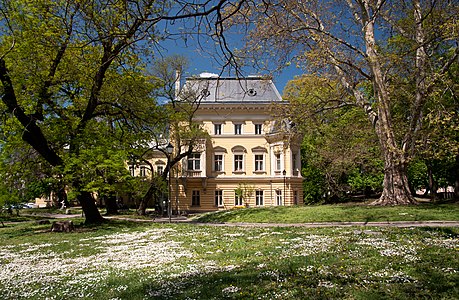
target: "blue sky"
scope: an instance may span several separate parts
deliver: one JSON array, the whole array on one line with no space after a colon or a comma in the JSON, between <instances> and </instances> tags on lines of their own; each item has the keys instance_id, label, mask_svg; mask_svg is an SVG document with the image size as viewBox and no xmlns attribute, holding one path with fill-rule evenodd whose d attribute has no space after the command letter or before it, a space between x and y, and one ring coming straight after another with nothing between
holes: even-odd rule
<instances>
[{"instance_id":1,"label":"blue sky","mask_svg":"<svg viewBox=\"0 0 459 300\"><path fill-rule=\"evenodd\" d=\"M218 62L213 53L203 53L206 51L202 49L204 43L199 47L193 42L189 42L186 46L183 41L169 41L171 40L161 43L163 48L161 51L162 55L167 56L178 54L188 57L191 66L188 69L188 73L184 75L187 76L196 75L205 72L220 74L222 70L221 62ZM293 79L296 75L300 75L304 72L300 69L296 68L293 63L288 67L286 67L281 73L274 74L273 79L274 83L281 94L283 93L283 90L288 81ZM266 71L261 73L254 69L246 68L244 71L244 76L253 75L267 75ZM224 72L221 76L229 76L228 72Z\"/></svg>"}]
</instances>

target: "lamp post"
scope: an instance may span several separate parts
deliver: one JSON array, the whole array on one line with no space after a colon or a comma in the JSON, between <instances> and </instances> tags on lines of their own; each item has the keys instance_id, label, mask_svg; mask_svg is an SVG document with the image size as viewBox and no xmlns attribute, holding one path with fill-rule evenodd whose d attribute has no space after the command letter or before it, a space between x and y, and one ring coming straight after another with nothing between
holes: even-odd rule
<instances>
[{"instance_id":1,"label":"lamp post","mask_svg":"<svg viewBox=\"0 0 459 300\"><path fill-rule=\"evenodd\" d=\"M168 211L169 223L171 223L171 169L172 169L170 165L171 162L170 157L173 152L174 148L170 141L166 147L166 151L168 155L167 158L169 168L168 171L168 205L167 209Z\"/></svg>"},{"instance_id":2,"label":"lamp post","mask_svg":"<svg viewBox=\"0 0 459 300\"><path fill-rule=\"evenodd\" d=\"M285 202L286 192L286 170L284 169L282 173L283 174L284 184L284 188L283 203L284 201L283 205L285 205L286 201Z\"/></svg>"}]
</instances>

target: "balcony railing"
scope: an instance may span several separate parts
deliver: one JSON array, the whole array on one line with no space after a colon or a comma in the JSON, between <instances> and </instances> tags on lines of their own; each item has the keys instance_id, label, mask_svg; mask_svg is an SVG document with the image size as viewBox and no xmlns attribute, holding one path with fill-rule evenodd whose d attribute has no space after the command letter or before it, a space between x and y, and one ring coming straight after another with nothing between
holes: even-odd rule
<instances>
[{"instance_id":1,"label":"balcony railing","mask_svg":"<svg viewBox=\"0 0 459 300\"><path fill-rule=\"evenodd\" d=\"M186 170L185 172L185 176L188 177L201 177L202 171L200 170Z\"/></svg>"}]
</instances>

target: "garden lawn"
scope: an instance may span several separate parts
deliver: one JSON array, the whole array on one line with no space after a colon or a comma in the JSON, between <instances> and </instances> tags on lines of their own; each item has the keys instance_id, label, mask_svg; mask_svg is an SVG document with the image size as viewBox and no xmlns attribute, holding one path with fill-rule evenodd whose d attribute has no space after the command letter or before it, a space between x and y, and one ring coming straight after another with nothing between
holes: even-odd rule
<instances>
[{"instance_id":1,"label":"garden lawn","mask_svg":"<svg viewBox=\"0 0 459 300\"><path fill-rule=\"evenodd\" d=\"M414 206L391 206L383 207L379 206L357 205L344 204L336 205L325 205L289 207L281 206L262 208L246 208L215 212L199 215L194 220L198 222L207 222L211 223L220 222L274 223L297 223L320 222L374 222L397 221L429 221L433 220L442 221L459 221L459 203L451 204L422 204Z\"/></svg>"},{"instance_id":2,"label":"garden lawn","mask_svg":"<svg viewBox=\"0 0 459 300\"><path fill-rule=\"evenodd\" d=\"M160 224L111 221L99 227L78 227L78 232L66 233L49 233L49 226L32 223L16 223L0 229L0 294L2 299L344 299L456 299L459 294L459 228L379 228L365 227L343 228L255 227L223 227L186 224Z\"/></svg>"}]
</instances>

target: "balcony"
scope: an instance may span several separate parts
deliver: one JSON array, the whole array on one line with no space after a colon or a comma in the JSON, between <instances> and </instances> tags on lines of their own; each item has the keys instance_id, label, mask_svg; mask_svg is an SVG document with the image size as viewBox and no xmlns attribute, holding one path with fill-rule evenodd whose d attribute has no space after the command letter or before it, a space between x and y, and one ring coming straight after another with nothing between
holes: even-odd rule
<instances>
[{"instance_id":1,"label":"balcony","mask_svg":"<svg viewBox=\"0 0 459 300\"><path fill-rule=\"evenodd\" d=\"M190 177L195 178L202 177L202 171L200 170L186 170L184 173L185 177Z\"/></svg>"}]
</instances>

